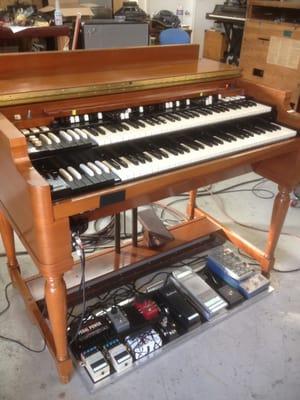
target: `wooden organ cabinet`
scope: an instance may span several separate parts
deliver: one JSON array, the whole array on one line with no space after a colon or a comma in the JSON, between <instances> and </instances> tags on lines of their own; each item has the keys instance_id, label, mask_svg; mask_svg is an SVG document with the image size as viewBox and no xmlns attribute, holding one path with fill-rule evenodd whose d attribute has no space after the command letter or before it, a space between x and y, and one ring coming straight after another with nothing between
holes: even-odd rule
<instances>
[{"instance_id":1,"label":"wooden organ cabinet","mask_svg":"<svg viewBox=\"0 0 300 400\"><path fill-rule=\"evenodd\" d=\"M294 108L299 110L300 80L300 63L299 59L300 37L300 1L254 0L249 0L247 16L244 33L240 61L240 65L243 71L244 78L260 84L268 85L274 88L289 90L292 94L291 98Z\"/></svg>"},{"instance_id":2,"label":"wooden organ cabinet","mask_svg":"<svg viewBox=\"0 0 300 400\"><path fill-rule=\"evenodd\" d=\"M198 45L187 45L113 50L81 51L65 53L19 54L1 56L0 71L0 207L1 211L0 224L11 279L22 295L30 315L39 328L54 359L62 382L68 382L72 373L72 364L68 353L66 315L72 293L67 277L80 266L72 257L71 219L84 217L89 220L116 214L116 222L121 211L132 209L134 226L138 207L166 197L190 191L188 221L172 228L173 240L157 250L147 248L143 240L138 240L134 228L132 243L121 246L117 228L115 250L106 250L86 260L87 298L97 285L105 285L104 274L116 281L122 276L153 270L164 256L189 250L189 243L196 245L199 238L218 232L258 261L264 273L269 274L274 262L274 252L289 205L289 193L300 180L300 139L296 137L300 124L297 114L289 111L289 93L245 81L241 78L239 69L212 61L198 59ZM269 234L265 250L258 249L196 207L196 188L253 171L279 184L279 191L275 200ZM14 231L18 236L37 267L39 275L25 280L15 252ZM47 314L42 313L33 290L35 281L43 283Z\"/></svg>"}]
</instances>

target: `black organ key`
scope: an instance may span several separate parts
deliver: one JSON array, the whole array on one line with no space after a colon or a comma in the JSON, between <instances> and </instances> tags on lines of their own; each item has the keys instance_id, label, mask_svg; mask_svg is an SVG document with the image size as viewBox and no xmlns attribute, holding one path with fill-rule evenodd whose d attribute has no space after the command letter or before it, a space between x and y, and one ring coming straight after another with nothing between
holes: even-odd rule
<instances>
[{"instance_id":1,"label":"black organ key","mask_svg":"<svg viewBox=\"0 0 300 400\"><path fill-rule=\"evenodd\" d=\"M135 121L141 128L145 128L146 126L146 124L142 121L139 119L140 120L135 120Z\"/></svg>"},{"instance_id":2,"label":"black organ key","mask_svg":"<svg viewBox=\"0 0 300 400\"><path fill-rule=\"evenodd\" d=\"M139 124L138 124L134 121L130 120L126 120L126 124L136 129L139 129L140 128Z\"/></svg>"},{"instance_id":3,"label":"black organ key","mask_svg":"<svg viewBox=\"0 0 300 400\"><path fill-rule=\"evenodd\" d=\"M274 128L274 129L278 131L278 130L282 130L281 129L280 127L276 125L271 122L270 123L269 125Z\"/></svg>"},{"instance_id":4,"label":"black organ key","mask_svg":"<svg viewBox=\"0 0 300 400\"><path fill-rule=\"evenodd\" d=\"M147 117L143 117L142 121L151 126L155 126L157 124L151 120L151 119Z\"/></svg>"},{"instance_id":5,"label":"black organ key","mask_svg":"<svg viewBox=\"0 0 300 400\"><path fill-rule=\"evenodd\" d=\"M156 116L157 119L164 124L168 123L167 122L164 118L158 115L159 116Z\"/></svg>"},{"instance_id":6,"label":"black organ key","mask_svg":"<svg viewBox=\"0 0 300 400\"><path fill-rule=\"evenodd\" d=\"M122 132L124 130L122 124L117 124L114 126L117 131Z\"/></svg>"},{"instance_id":7,"label":"black organ key","mask_svg":"<svg viewBox=\"0 0 300 400\"><path fill-rule=\"evenodd\" d=\"M183 111L176 111L176 115L177 115L185 119L189 119L192 117L190 116Z\"/></svg>"},{"instance_id":8,"label":"black organ key","mask_svg":"<svg viewBox=\"0 0 300 400\"><path fill-rule=\"evenodd\" d=\"M162 147L164 148L170 153L176 156L177 155L179 154L179 151L176 150L176 148L172 147L171 143L162 142Z\"/></svg>"},{"instance_id":9,"label":"black organ key","mask_svg":"<svg viewBox=\"0 0 300 400\"><path fill-rule=\"evenodd\" d=\"M220 113L223 111L221 110L216 106L209 106L209 109L216 113Z\"/></svg>"},{"instance_id":10,"label":"black organ key","mask_svg":"<svg viewBox=\"0 0 300 400\"><path fill-rule=\"evenodd\" d=\"M124 123L121 123L120 127L121 125L123 129L123 130L127 130L127 131L131 129Z\"/></svg>"},{"instance_id":11,"label":"black organ key","mask_svg":"<svg viewBox=\"0 0 300 400\"><path fill-rule=\"evenodd\" d=\"M102 129L99 125L95 127L90 127L88 128L88 132L95 136L104 135L106 135L106 133L104 129Z\"/></svg>"},{"instance_id":12,"label":"black organ key","mask_svg":"<svg viewBox=\"0 0 300 400\"><path fill-rule=\"evenodd\" d=\"M147 146L145 150L149 153L150 153L150 155L159 160L163 159L163 157L155 148L154 150L152 146Z\"/></svg>"},{"instance_id":13,"label":"black organ key","mask_svg":"<svg viewBox=\"0 0 300 400\"><path fill-rule=\"evenodd\" d=\"M117 132L117 130L115 126L111 125L105 125L105 128L109 130L110 132L115 133Z\"/></svg>"},{"instance_id":14,"label":"black organ key","mask_svg":"<svg viewBox=\"0 0 300 400\"><path fill-rule=\"evenodd\" d=\"M201 144L202 143L207 146L212 147L213 147L215 143L213 141L207 134L203 133L197 137L197 140L199 140Z\"/></svg>"},{"instance_id":15,"label":"black organ key","mask_svg":"<svg viewBox=\"0 0 300 400\"><path fill-rule=\"evenodd\" d=\"M152 121L156 124L160 125L162 124L162 120L161 122L160 119L155 116L152 115L148 118L152 120L150 121Z\"/></svg>"},{"instance_id":16,"label":"black organ key","mask_svg":"<svg viewBox=\"0 0 300 400\"><path fill-rule=\"evenodd\" d=\"M133 153L135 154L135 157L140 163L145 164L146 160L145 159L142 155L143 154L139 154L138 152Z\"/></svg>"},{"instance_id":17,"label":"black organ key","mask_svg":"<svg viewBox=\"0 0 300 400\"><path fill-rule=\"evenodd\" d=\"M168 116L172 116L175 120L180 121L181 121L181 120L180 116L175 113L170 113L172 114L168 114Z\"/></svg>"},{"instance_id":18,"label":"black organ key","mask_svg":"<svg viewBox=\"0 0 300 400\"><path fill-rule=\"evenodd\" d=\"M162 115L164 119L166 119L171 122L175 122L176 120L176 118L172 115L166 113Z\"/></svg>"}]
</instances>

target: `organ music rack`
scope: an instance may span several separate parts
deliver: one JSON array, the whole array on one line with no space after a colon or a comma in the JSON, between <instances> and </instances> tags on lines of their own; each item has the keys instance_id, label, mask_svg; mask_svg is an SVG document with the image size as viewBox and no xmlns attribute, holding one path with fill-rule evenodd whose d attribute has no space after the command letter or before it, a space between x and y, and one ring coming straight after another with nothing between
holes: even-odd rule
<instances>
[{"instance_id":1,"label":"organ music rack","mask_svg":"<svg viewBox=\"0 0 300 400\"><path fill-rule=\"evenodd\" d=\"M19 130L49 124L56 118L78 113L102 111L153 104L162 101L172 101L202 94L215 94L232 95L245 93L264 103L277 107L277 121L296 129L300 128L299 117L294 113L288 113L289 103L289 93L254 84L242 79L237 68L206 60L198 60L198 46L188 45L132 49L107 50L49 54L22 54L1 56L4 62L0 62L0 107L0 179L1 185L0 204L1 210L0 225L3 242L7 253L9 273L13 283L20 291L30 315L39 328L55 361L61 381L68 382L72 372L72 364L68 353L66 331L67 296L65 280L74 267L71 244L70 218L82 214L90 220L138 207L168 196L190 191L190 199L187 213L189 221L171 229L175 239L159 250L149 250L142 241L121 247L117 244L116 252L105 251L96 257L92 256L87 264L93 274L91 283L97 275L109 274L115 280L122 274L129 272L136 274L155 267L165 255L173 254L179 251L190 251L189 243L197 246L197 239L217 232L227 238L259 262L265 275L269 273L274 262L274 252L289 204L289 193L300 180L300 143L298 137L210 160L194 165L104 189L53 202L49 185L33 166L29 158L26 140ZM261 251L196 207L196 188L253 171L279 184L279 191L275 199L269 235L265 251ZM18 235L39 271L39 276L24 280L16 256L13 232ZM43 315L33 294L35 281L44 284L49 324ZM121 191L124 195L121 200L113 196Z\"/></svg>"}]
</instances>

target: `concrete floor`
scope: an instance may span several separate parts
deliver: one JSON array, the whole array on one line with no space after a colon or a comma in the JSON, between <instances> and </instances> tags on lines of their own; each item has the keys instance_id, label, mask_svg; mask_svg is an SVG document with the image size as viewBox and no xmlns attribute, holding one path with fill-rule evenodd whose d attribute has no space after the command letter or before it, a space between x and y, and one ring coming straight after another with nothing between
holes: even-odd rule
<instances>
[{"instance_id":1,"label":"concrete floor","mask_svg":"<svg viewBox=\"0 0 300 400\"><path fill-rule=\"evenodd\" d=\"M127 374L114 384L106 386L94 394L90 395L76 374L69 385L62 385L58 382L54 365L47 350L40 354L31 353L12 343L8 343L0 340L0 400L23 400L60 399L71 400L84 399L137 400L144 399L177 400L181 399L192 400L226 400L247 399L264 400L300 400L300 272L285 274L272 272L272 281L275 291L263 300L234 315L207 331L195 336L159 357L153 359L136 372ZM272 201L259 199L249 192L241 192L221 196L229 214L242 222L265 228L270 218ZM32 325L27 317L23 304L15 290L10 288L11 309L0 319L0 334L17 338L33 348L41 348L42 342L36 327ZM299 239L289 236L281 236L277 252L277 268L287 269L300 266ZM238 231L255 244L263 248L265 234L236 226L217 208L215 202L209 197L200 199L201 206ZM284 230L299 235L300 227L300 209L290 209ZM0 311L5 305L3 288L8 281L8 276L5 266L5 258L0 258ZM217 184L217 188L227 186L238 181L255 178L253 173L237 179ZM25 255L21 260L25 271L32 270L32 264ZM261 186L275 190L275 186L269 182ZM177 206L183 210L183 203Z\"/></svg>"}]
</instances>

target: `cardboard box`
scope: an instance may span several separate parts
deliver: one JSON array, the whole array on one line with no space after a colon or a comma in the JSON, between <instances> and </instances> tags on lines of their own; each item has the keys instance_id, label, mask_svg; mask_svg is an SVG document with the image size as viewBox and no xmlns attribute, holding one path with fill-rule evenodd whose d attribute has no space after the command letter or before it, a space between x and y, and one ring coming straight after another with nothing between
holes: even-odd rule
<instances>
[{"instance_id":1,"label":"cardboard box","mask_svg":"<svg viewBox=\"0 0 300 400\"><path fill-rule=\"evenodd\" d=\"M60 3L61 10L63 17L67 18L68 17L76 17L79 13L83 16L92 16L94 15L92 11L91 7L89 7L85 4L81 5L79 0L61 0ZM52 12L55 10L55 0L48 0L48 6L44 7L39 10L41 12L47 13Z\"/></svg>"}]
</instances>

